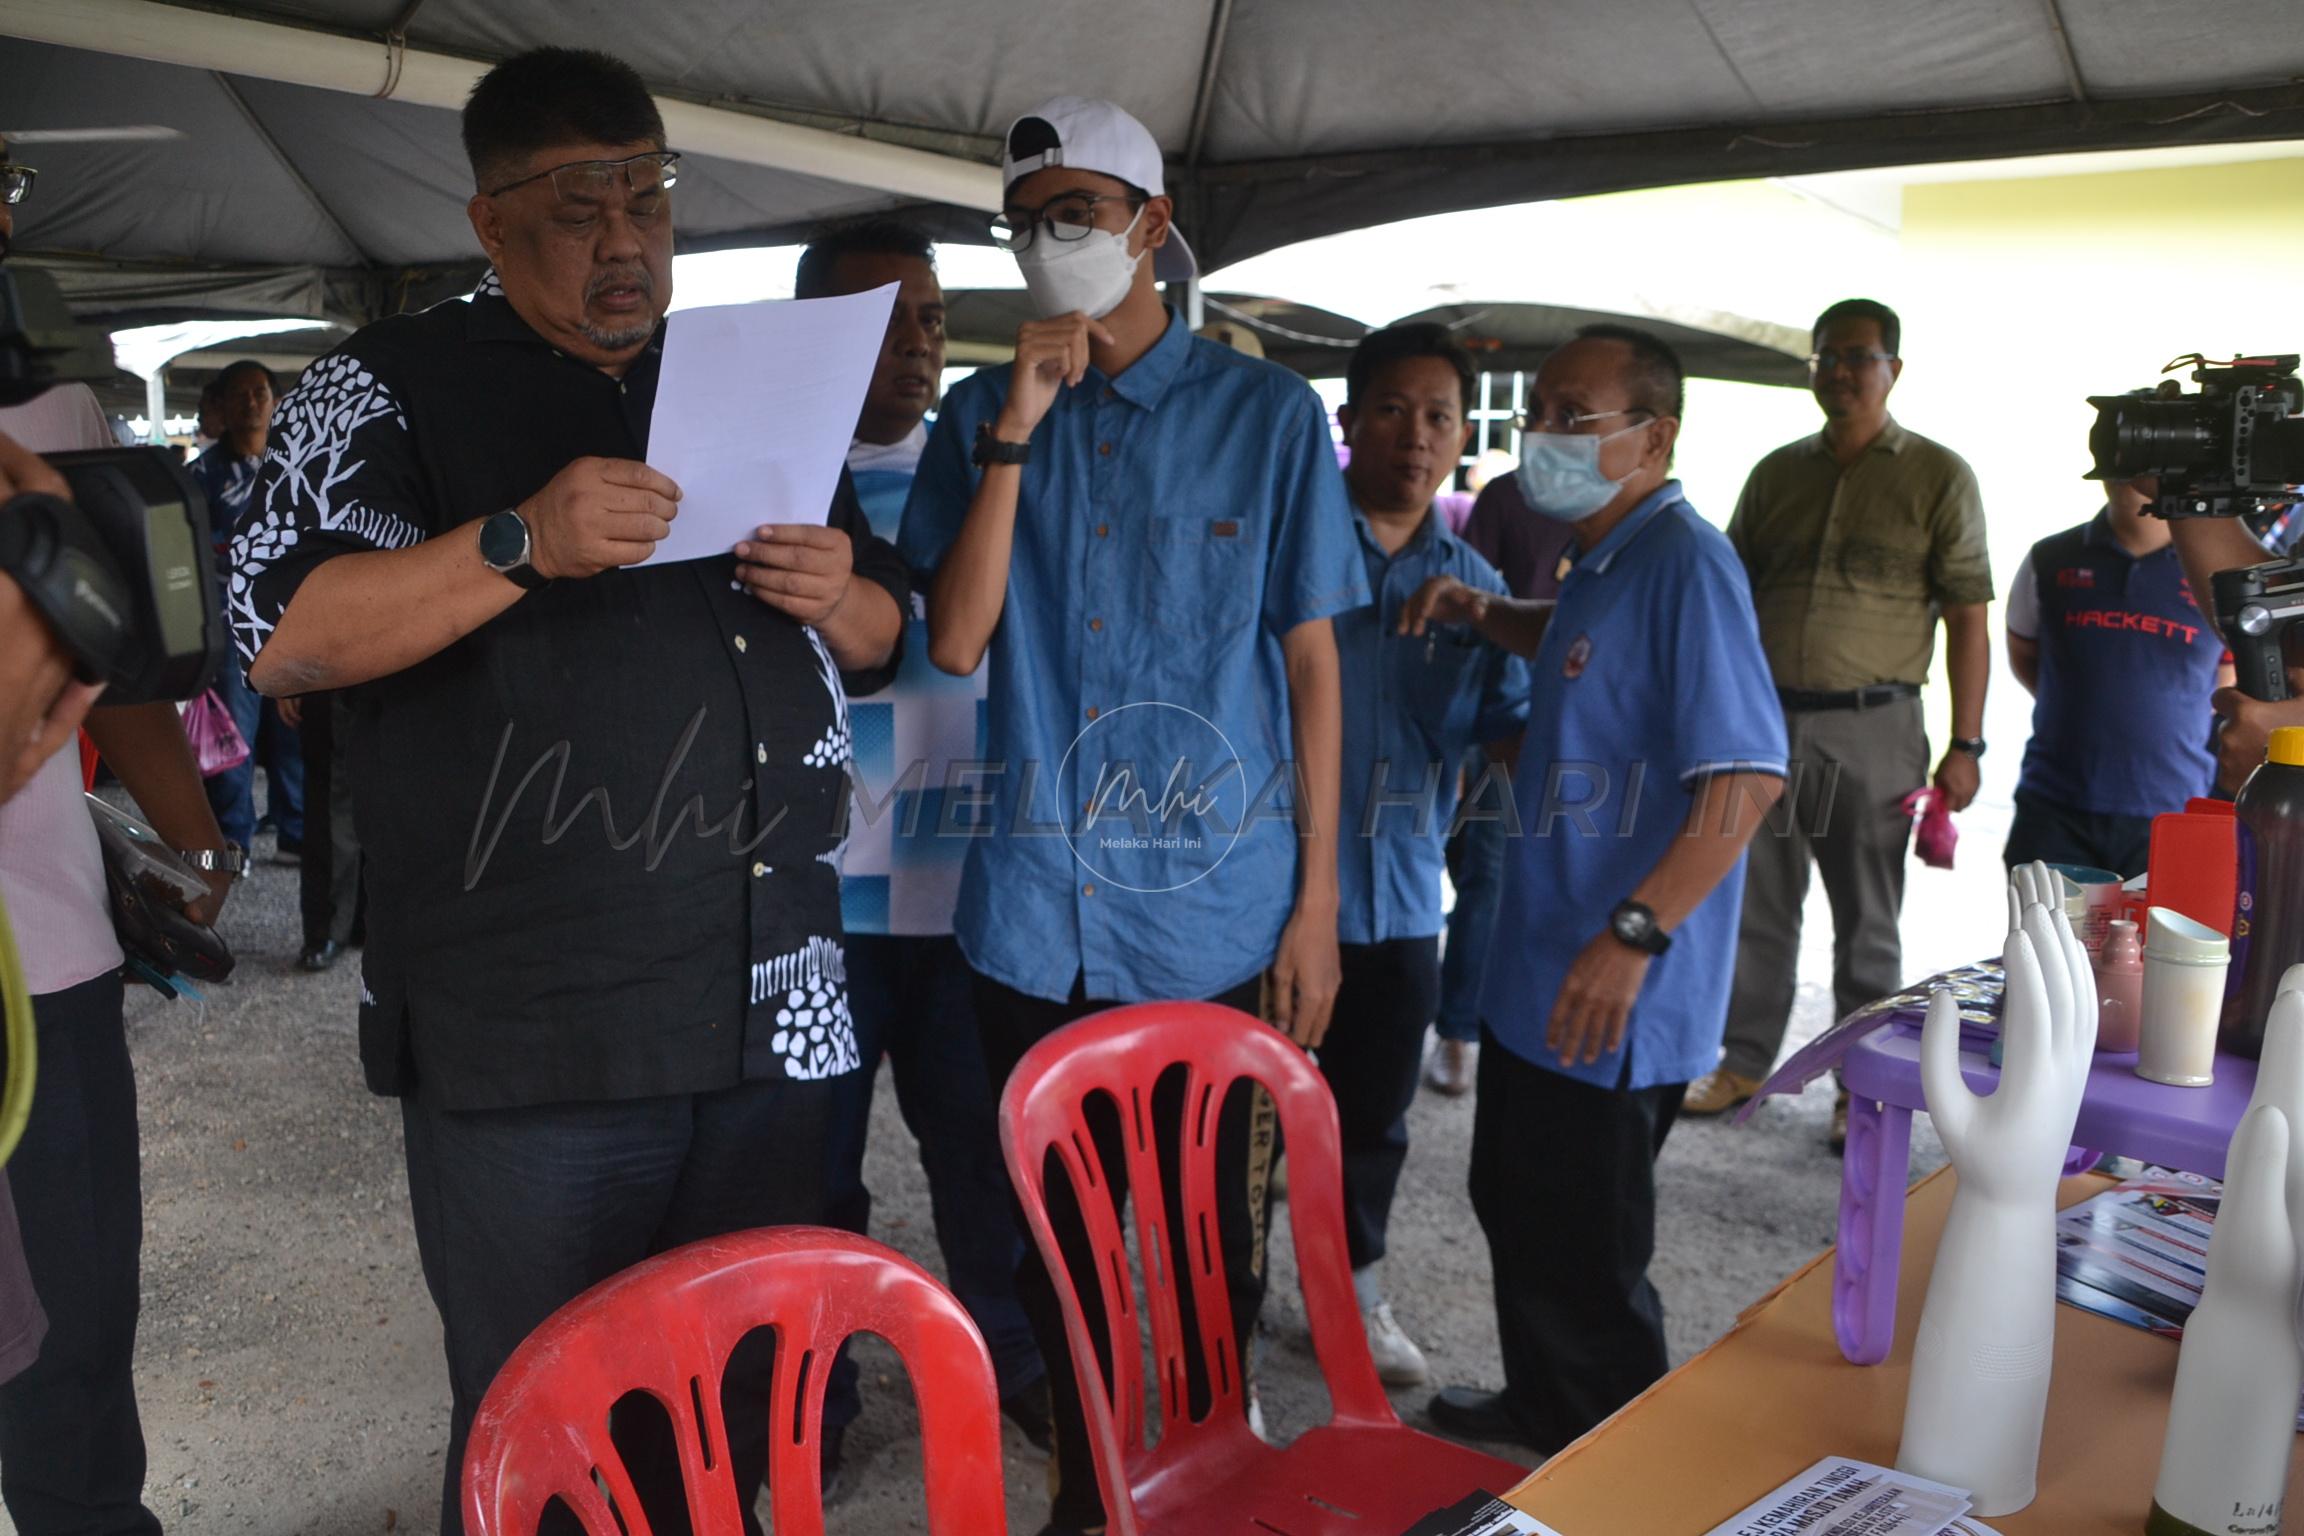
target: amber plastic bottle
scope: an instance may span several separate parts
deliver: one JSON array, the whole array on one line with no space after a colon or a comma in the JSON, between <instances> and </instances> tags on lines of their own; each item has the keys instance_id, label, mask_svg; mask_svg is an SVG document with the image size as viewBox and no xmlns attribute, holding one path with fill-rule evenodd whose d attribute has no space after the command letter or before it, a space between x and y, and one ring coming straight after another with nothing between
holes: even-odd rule
<instances>
[{"instance_id":1,"label":"amber plastic bottle","mask_svg":"<svg viewBox=\"0 0 2304 1536\"><path fill-rule=\"evenodd\" d=\"M2286 967L2304 959L2304 727L2283 727L2271 731L2266 762L2252 772L2236 800L2239 867L2232 944L2231 980L2219 1029L2219 1049L2253 1059L2259 1057L2267 1016Z\"/></svg>"}]
</instances>

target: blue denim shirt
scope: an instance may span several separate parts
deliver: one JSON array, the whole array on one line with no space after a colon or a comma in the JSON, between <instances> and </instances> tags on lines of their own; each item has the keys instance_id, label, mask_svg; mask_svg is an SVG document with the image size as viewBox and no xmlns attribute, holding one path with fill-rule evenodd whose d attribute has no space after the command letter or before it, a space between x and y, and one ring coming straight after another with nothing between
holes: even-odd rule
<instances>
[{"instance_id":1,"label":"blue denim shirt","mask_svg":"<svg viewBox=\"0 0 2304 1536\"><path fill-rule=\"evenodd\" d=\"M1571 964L1681 834L1698 784L1720 772L1786 773L1784 720L1760 641L1747 576L1727 538L1686 505L1677 482L1667 482L1572 566L1534 663L1530 716L1513 791L1520 835L1512 836L1482 995L1482 1020L1505 1047L1529 1062L1599 1086L1636 1089L1689 1081L1716 1066L1734 965L1745 865L1740 860L1673 933L1670 949L1650 964L1619 1051L1566 1068L1544 1043L1551 1010ZM1733 808L1751 826L1761 813L1748 803Z\"/></svg>"},{"instance_id":2,"label":"blue denim shirt","mask_svg":"<svg viewBox=\"0 0 2304 1536\"><path fill-rule=\"evenodd\" d=\"M1063 1000L1079 979L1090 999L1128 1000L1208 997L1250 979L1269 963L1295 898L1298 861L1292 814L1292 726L1281 639L1293 627L1367 604L1367 587L1322 405L1307 384L1286 370L1192 336L1174 313L1161 340L1116 378L1094 370L1061 394L1035 433L1022 481L1004 608L990 647L986 764L943 796L943 835L970 837L954 933L974 969L1025 994ZM1008 368L985 368L947 396L907 502L898 548L915 570L932 571L957 535L979 478L968 462L978 426L997 417L1009 386Z\"/></svg>"},{"instance_id":3,"label":"blue denim shirt","mask_svg":"<svg viewBox=\"0 0 2304 1536\"><path fill-rule=\"evenodd\" d=\"M1396 634L1401 606L1428 578L1445 574L1483 591L1505 595L1504 581L1490 564L1430 513L1398 553L1387 555L1357 509L1354 520L1374 601L1335 619L1343 698L1339 940L1353 945L1436 935L1441 931L1444 846L1458 801L1458 768L1467 747L1517 734L1528 716L1528 663L1494 646L1464 626L1435 626L1422 638Z\"/></svg>"}]
</instances>

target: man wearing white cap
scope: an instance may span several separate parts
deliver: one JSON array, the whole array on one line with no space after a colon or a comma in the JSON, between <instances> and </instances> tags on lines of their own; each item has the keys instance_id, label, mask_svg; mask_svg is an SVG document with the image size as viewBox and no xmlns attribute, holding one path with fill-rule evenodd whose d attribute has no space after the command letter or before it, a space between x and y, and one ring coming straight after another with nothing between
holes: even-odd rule
<instances>
[{"instance_id":1,"label":"man wearing white cap","mask_svg":"<svg viewBox=\"0 0 2304 1536\"><path fill-rule=\"evenodd\" d=\"M969 673L988 653L987 770L975 783L945 786L941 825L968 847L954 930L973 972L986 1065L1000 1082L1033 1043L1073 1019L1120 1002L1209 998L1267 1016L1309 1048L1325 1034L1338 980L1336 863L1341 694L1330 617L1370 600L1323 406L1301 378L1192 333L1162 302L1154 281L1190 278L1194 259L1173 226L1160 149L1143 125L1111 103L1060 98L1015 121L1006 139L1004 215L994 231L1016 256L1039 318L1020 328L1014 366L984 370L951 392L919 465L898 544L912 567L930 573L930 657L947 672ZM1238 1359L1261 1301L1270 1114L1242 1084L1219 1114L1217 1202ZM1105 1524L1068 1349L1048 1273L1028 1254L1017 1281L1050 1371L1056 1442L1054 1536ZM1075 1275L1089 1274L1078 1210L1057 1190L1052 1213ZM1121 1199L1127 1174L1115 1124L1099 1136L1104 1171ZM1187 1411L1203 1412L1209 1396L1194 1350ZM1102 1330L1100 1289L1092 1278L1080 1290L1093 1332ZM1179 1100L1156 1094L1155 1116L1176 1116ZM1184 1336L1198 1336L1187 1287Z\"/></svg>"}]
</instances>

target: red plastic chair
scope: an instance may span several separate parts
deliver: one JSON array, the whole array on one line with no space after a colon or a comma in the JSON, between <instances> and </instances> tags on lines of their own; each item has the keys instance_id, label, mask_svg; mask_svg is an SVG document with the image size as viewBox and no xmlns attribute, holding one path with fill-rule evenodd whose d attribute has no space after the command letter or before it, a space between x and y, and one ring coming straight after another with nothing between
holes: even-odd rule
<instances>
[{"instance_id":1,"label":"red plastic chair","mask_svg":"<svg viewBox=\"0 0 2304 1536\"><path fill-rule=\"evenodd\" d=\"M1005 1536L997 1389L989 1355L973 1322L952 1294L910 1260L866 1238L824 1228L786 1227L740 1232L691 1244L643 1262L593 1287L555 1312L514 1352L487 1392L471 1430L464 1472L464 1517L469 1536L533 1536L547 1504L559 1496L592 1536L654 1536L627 1471L608 1434L610 1407L635 1388L657 1399L674 1424L690 1519L697 1536L740 1536L744 1529L721 1411L721 1374L736 1343L755 1326L776 1329L771 1423L791 1430L772 1436L768 1467L776 1536L822 1536L819 1435L825 1379L839 1344L855 1331L870 1331L887 1339L905 1363L919 1401L931 1536Z\"/></svg>"},{"instance_id":2,"label":"red plastic chair","mask_svg":"<svg viewBox=\"0 0 2304 1536\"><path fill-rule=\"evenodd\" d=\"M1035 1045L1018 1064L1002 1095L1001 1130L1006 1163L1060 1297L1113 1536L1159 1532L1187 1536L1368 1536L1397 1531L1478 1487L1500 1493L1523 1479L1526 1469L1403 1426L1377 1378L1355 1299L1344 1235L1338 1122L1332 1097L1316 1066L1282 1033L1236 1010L1200 1002L1122 1006L1074 1023ZM1283 1447L1266 1446L1248 1429L1216 1222L1216 1131L1226 1092L1241 1078L1259 1082L1275 1100L1290 1166L1289 1217L1313 1340L1332 1402L1332 1419ZM1147 1446L1142 1325L1122 1232L1084 1106L1105 1095L1119 1113L1150 1323L1161 1416L1158 1443ZM1108 1323L1114 1387L1107 1396L1088 1324L1048 1215L1048 1161L1051 1151L1079 1195ZM1152 1107L1155 1082L1180 1063L1187 1068L1180 1156L1189 1242L1168 1234ZM1191 1420L1182 1390L1185 1348L1176 1287L1180 1272L1189 1276L1212 1401L1204 1418Z\"/></svg>"}]
</instances>

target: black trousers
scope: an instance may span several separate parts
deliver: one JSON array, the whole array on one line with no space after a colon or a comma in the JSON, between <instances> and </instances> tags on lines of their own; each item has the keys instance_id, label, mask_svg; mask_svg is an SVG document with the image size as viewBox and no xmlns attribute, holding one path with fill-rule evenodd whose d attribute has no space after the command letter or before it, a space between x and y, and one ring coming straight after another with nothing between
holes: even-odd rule
<instances>
[{"instance_id":1,"label":"black trousers","mask_svg":"<svg viewBox=\"0 0 2304 1536\"><path fill-rule=\"evenodd\" d=\"M1594 1087L1525 1061L1483 1029L1469 1185L1472 1203L1489 1244L1507 1398L1539 1449L1555 1451L1589 1430L1662 1376L1668 1367L1661 1301L1647 1273L1655 1244L1655 1160L1679 1111L1684 1083L1633 1090Z\"/></svg>"},{"instance_id":2,"label":"black trousers","mask_svg":"<svg viewBox=\"0 0 2304 1536\"><path fill-rule=\"evenodd\" d=\"M1441 973L1437 936L1340 947L1342 979L1330 1027L1315 1054L1337 1105L1340 1126L1347 1245L1352 1267L1359 1270L1384 1258L1389 1215L1409 1144L1406 1114L1417 1092L1424 1033L1438 1009Z\"/></svg>"},{"instance_id":3,"label":"black trousers","mask_svg":"<svg viewBox=\"0 0 2304 1536\"><path fill-rule=\"evenodd\" d=\"M1236 1357L1246 1369L1249 1342L1264 1295L1271 1194L1269 1170L1276 1142L1269 1099L1246 1084L1236 1084L1219 1110L1217 1147L1219 1236L1233 1321ZM1027 1243L1017 1271L1016 1292L1032 1324L1049 1381L1054 1442L1051 1470L1051 1521L1072 1531L1102 1529L1106 1517L1057 1290L1024 1225L1020 1203L1013 1212ZM1002 1087L1029 1047L1064 1025L1117 1004L1086 999L1077 980L1070 999L1060 1004L1016 991L979 974L975 978L977 1019L991 1081ZM1100 1357L1107 1392L1112 1378L1101 1293L1079 1206L1061 1174L1049 1182L1049 1215ZM1177 1158L1182 1116L1182 1072L1166 1076L1155 1089L1152 1110L1158 1130L1169 1232L1185 1230ZM1091 1109L1090 1123L1115 1207L1124 1208L1129 1188L1118 1114L1098 1115ZM1193 1416L1205 1414L1210 1398L1205 1365L1196 1349L1187 1349L1186 1401ZM1261 982L1251 982L1213 1000L1255 1015ZM1178 1287L1182 1331L1187 1340L1198 1339L1197 1310L1189 1284Z\"/></svg>"},{"instance_id":4,"label":"black trousers","mask_svg":"<svg viewBox=\"0 0 2304 1536\"><path fill-rule=\"evenodd\" d=\"M985 1069L973 1011L974 977L951 936L903 936L850 933L845 939L850 1008L864 1069L834 1080L826 1222L867 1235L873 1199L862 1175L878 1061L886 1054L902 1118L915 1139L949 1286L974 1319L990 1351L1002 1400L1030 1390L1045 1375L1031 1326L1015 1295L1016 1271L1025 1244L1012 1221L1012 1193L999 1144L995 1095ZM842 1348L828 1378L824 1424L844 1428L862 1411L857 1368L850 1351Z\"/></svg>"},{"instance_id":5,"label":"black trousers","mask_svg":"<svg viewBox=\"0 0 2304 1536\"><path fill-rule=\"evenodd\" d=\"M348 709L338 692L305 695L300 730L304 767L304 835L299 874L303 947L313 950L328 941L346 945L353 940L359 916L360 852L353 822L353 802L344 758L349 730Z\"/></svg>"},{"instance_id":6,"label":"black trousers","mask_svg":"<svg viewBox=\"0 0 2304 1536\"><path fill-rule=\"evenodd\" d=\"M650 1256L698 1239L763 1226L820 1220L829 1083L765 1080L701 1094L477 1111L445 1111L404 1099L402 1109L415 1236L425 1279L443 1321L453 1405L443 1493L441 1536L461 1536L462 1460L475 1411L500 1366L537 1324L588 1287ZM740 1345L728 1365L723 1396L733 1470L753 1535L750 1499L765 1473L772 1352L758 1333ZM677 1463L667 1428L632 1415L615 1420L616 1435L658 1536L688 1531Z\"/></svg>"},{"instance_id":7,"label":"black trousers","mask_svg":"<svg viewBox=\"0 0 2304 1536\"><path fill-rule=\"evenodd\" d=\"M140 1285L141 1195L136 1093L122 1015L123 984L116 973L34 999L39 1075L29 1123L8 1168L29 1273L50 1321L36 1363L0 1387L0 1493L20 1536L158 1536L162 1525L140 1502L147 1455L134 1395L133 1363Z\"/></svg>"},{"instance_id":8,"label":"black trousers","mask_svg":"<svg viewBox=\"0 0 2304 1536\"><path fill-rule=\"evenodd\" d=\"M2152 818L2086 812L2021 788L2014 794L2015 813L2004 849L2004 863L2011 869L2035 860L2082 865L2113 871L2126 880L2147 870Z\"/></svg>"}]
</instances>

